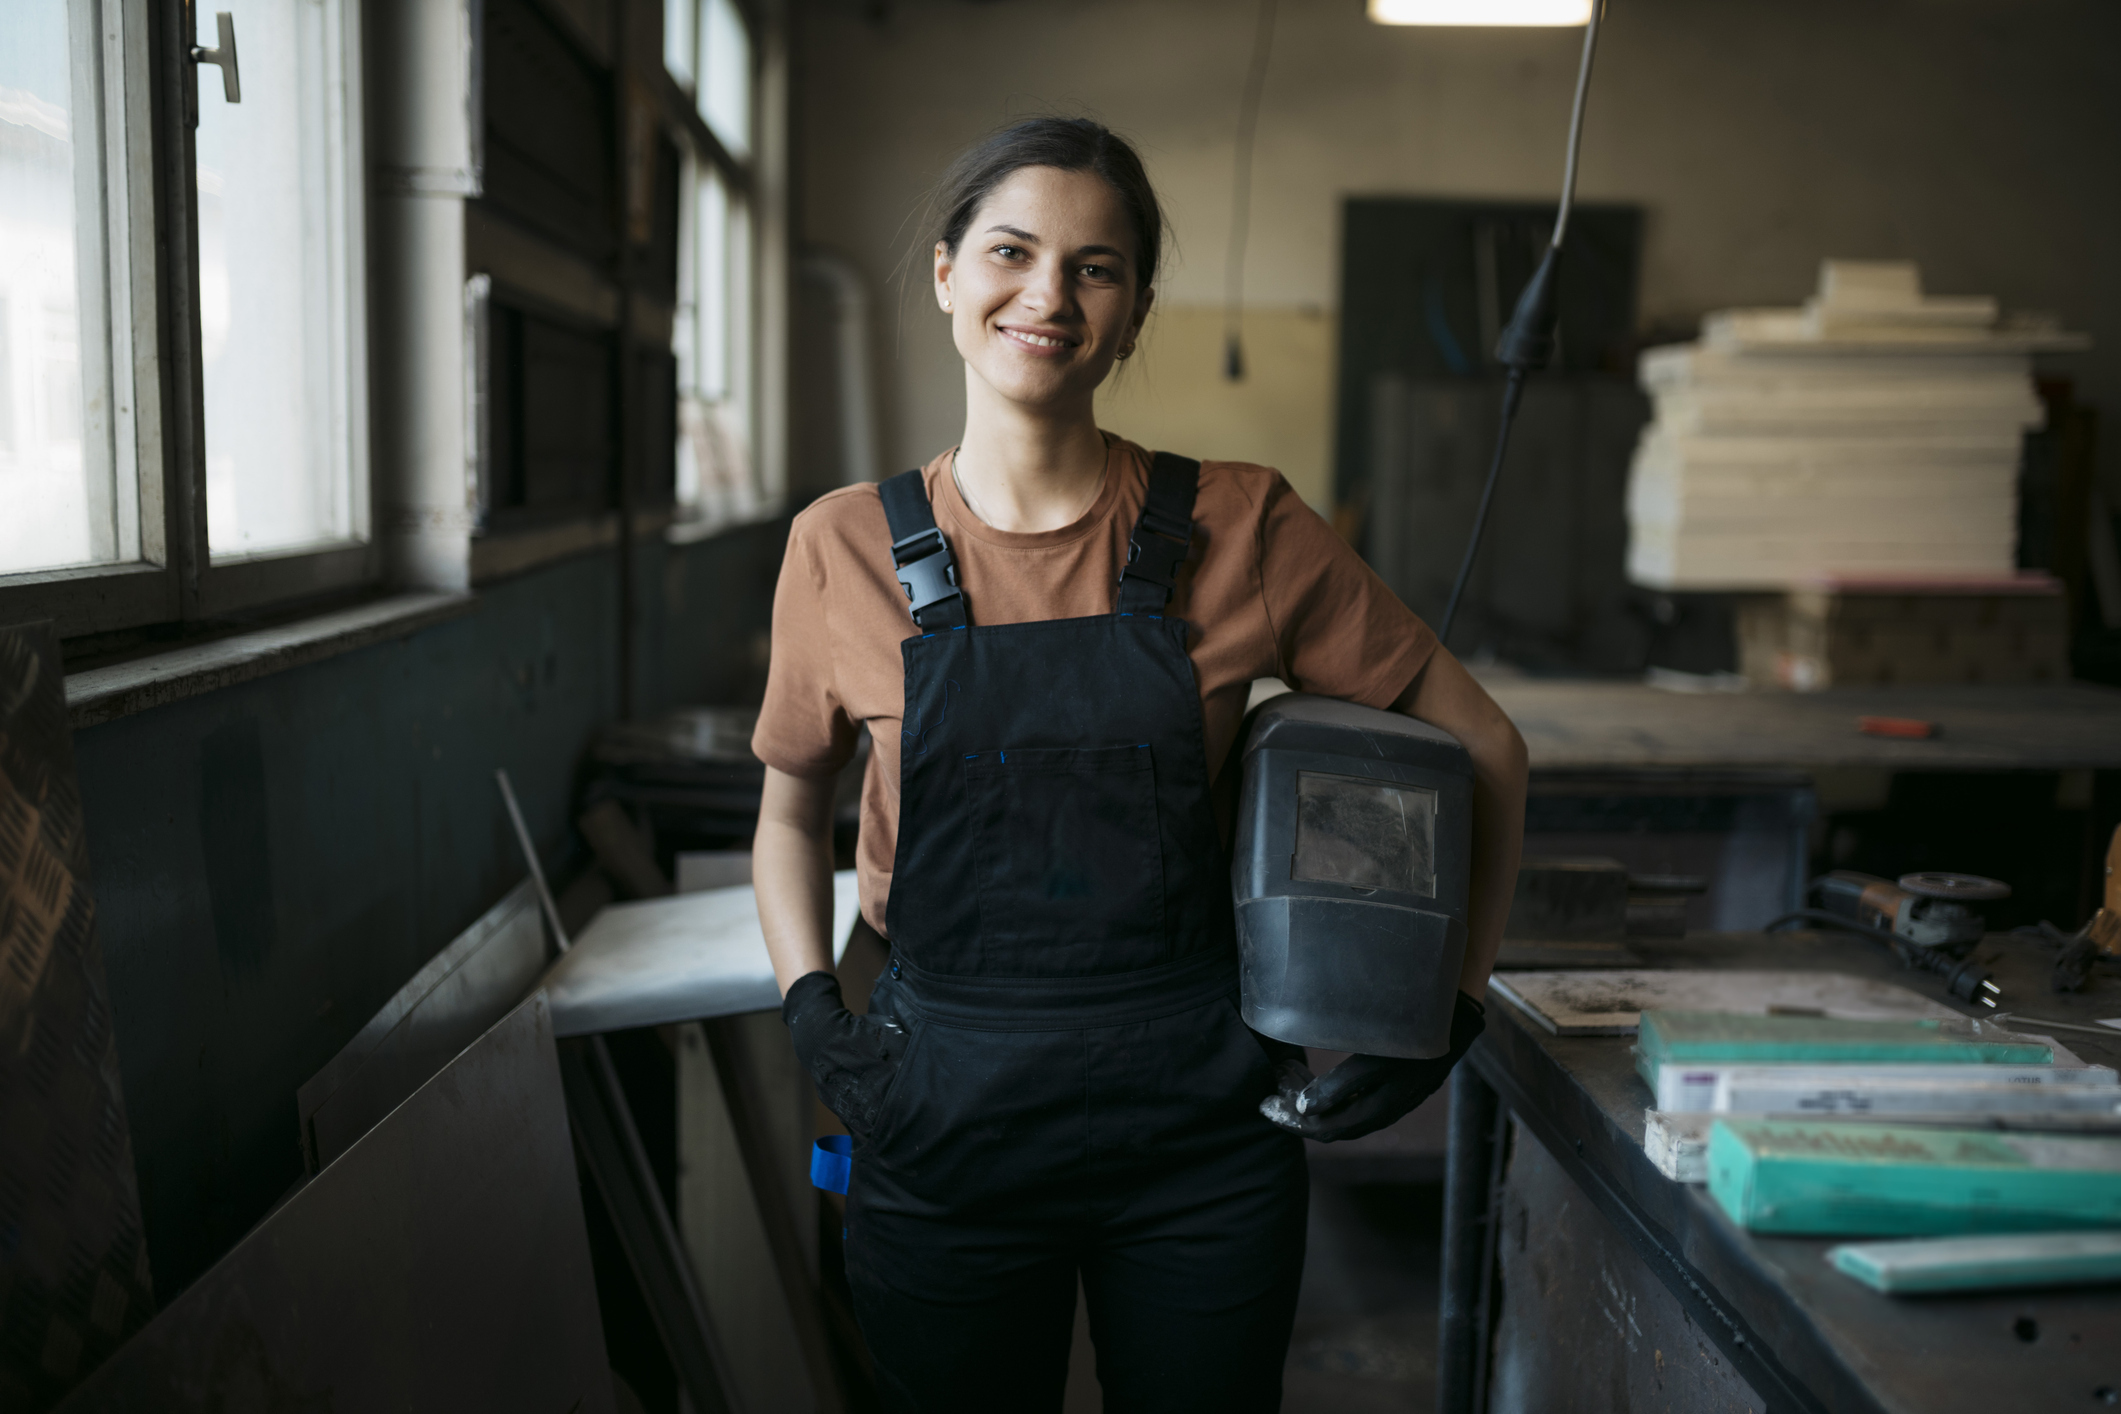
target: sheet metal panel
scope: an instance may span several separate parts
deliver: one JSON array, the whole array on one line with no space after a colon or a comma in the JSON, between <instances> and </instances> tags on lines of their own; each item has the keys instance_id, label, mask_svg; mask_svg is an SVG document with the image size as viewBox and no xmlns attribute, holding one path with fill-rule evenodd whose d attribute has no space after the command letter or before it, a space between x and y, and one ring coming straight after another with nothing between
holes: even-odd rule
<instances>
[{"instance_id":1,"label":"sheet metal panel","mask_svg":"<svg viewBox=\"0 0 2121 1414\"><path fill-rule=\"evenodd\" d=\"M297 1105L308 1173L319 1172L523 999L533 987L550 954L533 886L527 878L423 967L331 1062L297 1091Z\"/></svg>"},{"instance_id":2,"label":"sheet metal panel","mask_svg":"<svg viewBox=\"0 0 2121 1414\"><path fill-rule=\"evenodd\" d=\"M498 1409L610 1414L614 1405L548 1003L540 993L522 1003L289 1198L67 1400L63 1414L242 1409L445 1412Z\"/></svg>"},{"instance_id":3,"label":"sheet metal panel","mask_svg":"<svg viewBox=\"0 0 2121 1414\"><path fill-rule=\"evenodd\" d=\"M1496 1328L1489 1408L1497 1414L1602 1414L1615 1410L1657 1410L1661 1414L1729 1414L1768 1408L1704 1329L1696 1324L1593 1203L1530 1134L1518 1125L1512 1134L1501 1193L1497 1250L1501 1313Z\"/></svg>"},{"instance_id":4,"label":"sheet metal panel","mask_svg":"<svg viewBox=\"0 0 2121 1414\"><path fill-rule=\"evenodd\" d=\"M747 885L616 905L601 910L547 974L543 986L552 999L556 1035L567 1037L777 1009L781 1001L758 920L754 891ZM855 871L843 870L833 874L835 956L844 950L859 911Z\"/></svg>"},{"instance_id":5,"label":"sheet metal panel","mask_svg":"<svg viewBox=\"0 0 2121 1414\"><path fill-rule=\"evenodd\" d=\"M0 629L0 1409L27 1413L48 1408L152 1314L153 1301L127 1117L121 1090L103 959L96 932L83 816L64 702L62 667L50 624Z\"/></svg>"}]
</instances>

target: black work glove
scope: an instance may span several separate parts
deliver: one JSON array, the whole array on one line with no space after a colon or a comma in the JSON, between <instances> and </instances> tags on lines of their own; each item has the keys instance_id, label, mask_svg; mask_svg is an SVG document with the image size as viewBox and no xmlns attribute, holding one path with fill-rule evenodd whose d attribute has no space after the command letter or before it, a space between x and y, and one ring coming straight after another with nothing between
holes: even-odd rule
<instances>
[{"instance_id":1,"label":"black work glove","mask_svg":"<svg viewBox=\"0 0 2121 1414\"><path fill-rule=\"evenodd\" d=\"M1313 1079L1307 1067L1299 1062L1282 1061L1278 1092L1261 1102L1261 1111L1269 1120L1306 1138L1327 1142L1357 1138L1392 1124L1434 1093L1484 1029L1484 1007L1461 991L1456 997L1450 1035L1450 1048L1444 1055L1421 1060L1353 1054L1323 1076Z\"/></svg>"},{"instance_id":2,"label":"black work glove","mask_svg":"<svg viewBox=\"0 0 2121 1414\"><path fill-rule=\"evenodd\" d=\"M820 1097L856 1138L864 1138L874 1126L908 1040L904 1029L879 1017L855 1015L845 1007L838 979L830 972L814 971L796 980L785 995L782 1012L798 1055L813 1079Z\"/></svg>"}]
</instances>

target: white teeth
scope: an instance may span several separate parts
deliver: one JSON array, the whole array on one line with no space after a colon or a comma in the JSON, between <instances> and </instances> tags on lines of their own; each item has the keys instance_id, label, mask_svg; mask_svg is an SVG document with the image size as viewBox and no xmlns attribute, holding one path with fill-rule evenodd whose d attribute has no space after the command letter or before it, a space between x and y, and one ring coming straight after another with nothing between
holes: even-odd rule
<instances>
[{"instance_id":1,"label":"white teeth","mask_svg":"<svg viewBox=\"0 0 2121 1414\"><path fill-rule=\"evenodd\" d=\"M1021 331L1010 331L1014 337L1038 347L1060 347L1064 342L1060 340L1041 336Z\"/></svg>"}]
</instances>

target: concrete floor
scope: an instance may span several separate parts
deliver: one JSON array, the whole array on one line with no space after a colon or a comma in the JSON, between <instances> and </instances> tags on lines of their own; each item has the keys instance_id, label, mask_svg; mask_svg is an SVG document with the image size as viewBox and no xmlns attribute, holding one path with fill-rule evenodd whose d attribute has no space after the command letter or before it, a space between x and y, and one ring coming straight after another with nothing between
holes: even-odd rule
<instances>
[{"instance_id":1,"label":"concrete floor","mask_svg":"<svg viewBox=\"0 0 2121 1414\"><path fill-rule=\"evenodd\" d=\"M1434 1185L1392 1184L1313 1184L1306 1267L1295 1331L1285 1372L1284 1414L1402 1414L1433 1409L1441 1232L1441 1188Z\"/></svg>"},{"instance_id":2,"label":"concrete floor","mask_svg":"<svg viewBox=\"0 0 2121 1414\"><path fill-rule=\"evenodd\" d=\"M1283 1414L1408 1414L1433 1408L1442 1203L1440 1186L1429 1184L1342 1184L1313 1180L1307 1258L1294 1335L1285 1371ZM1080 1301L1065 1414L1095 1414L1101 1407L1085 1316Z\"/></svg>"}]
</instances>

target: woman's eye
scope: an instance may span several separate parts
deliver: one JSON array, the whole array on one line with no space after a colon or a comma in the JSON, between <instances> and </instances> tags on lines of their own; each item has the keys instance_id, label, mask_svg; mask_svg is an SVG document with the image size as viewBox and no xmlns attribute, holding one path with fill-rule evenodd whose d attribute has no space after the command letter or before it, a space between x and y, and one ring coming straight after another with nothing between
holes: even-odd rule
<instances>
[{"instance_id":1,"label":"woman's eye","mask_svg":"<svg viewBox=\"0 0 2121 1414\"><path fill-rule=\"evenodd\" d=\"M999 245L994 248L994 253L1006 259L1015 259L1023 254L1022 249L1011 245Z\"/></svg>"},{"instance_id":2,"label":"woman's eye","mask_svg":"<svg viewBox=\"0 0 2121 1414\"><path fill-rule=\"evenodd\" d=\"M1114 273L1110 268L1100 265L1091 264L1081 267L1081 273L1088 278L1099 280L1107 280L1115 278Z\"/></svg>"}]
</instances>

